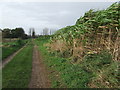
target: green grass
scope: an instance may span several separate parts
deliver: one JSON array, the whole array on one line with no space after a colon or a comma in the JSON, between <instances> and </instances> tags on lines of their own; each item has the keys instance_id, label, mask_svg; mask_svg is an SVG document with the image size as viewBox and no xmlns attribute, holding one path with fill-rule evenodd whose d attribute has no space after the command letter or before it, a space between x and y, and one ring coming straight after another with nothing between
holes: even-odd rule
<instances>
[{"instance_id":1,"label":"green grass","mask_svg":"<svg viewBox=\"0 0 120 90\"><path fill-rule=\"evenodd\" d=\"M4 46L2 48L2 60L3 60L18 50L26 43L28 42L26 40L22 41L24 40L19 40L17 41L11 42L3 43ZM0 46L0 48L1 48L1 47Z\"/></svg>"},{"instance_id":2,"label":"green grass","mask_svg":"<svg viewBox=\"0 0 120 90\"><path fill-rule=\"evenodd\" d=\"M27 88L30 80L32 65L32 50L33 46L30 44L28 44L25 48L20 51L4 68L3 67L2 74L3 77L2 78L2 84L3 88Z\"/></svg>"},{"instance_id":3,"label":"green grass","mask_svg":"<svg viewBox=\"0 0 120 90\"><path fill-rule=\"evenodd\" d=\"M2 50L2 60L3 60L15 52L19 49L21 48L19 47L3 47Z\"/></svg>"},{"instance_id":4,"label":"green grass","mask_svg":"<svg viewBox=\"0 0 120 90\"><path fill-rule=\"evenodd\" d=\"M117 61L113 61L112 58L111 54L105 51L102 52L98 54L88 55L90 56L85 57L85 58L81 63L80 65L85 71L90 72L95 76L93 77L92 78L92 79L90 83L93 83L91 84L97 86L95 87L106 88L111 88L109 87L114 88L118 88L119 86L119 77L118 79L119 75L118 70L119 62ZM106 82L108 83L110 84L106 84Z\"/></svg>"},{"instance_id":5,"label":"green grass","mask_svg":"<svg viewBox=\"0 0 120 90\"><path fill-rule=\"evenodd\" d=\"M42 53L43 58L44 57L46 65L47 63L48 68L52 68L50 69L54 71L55 70L56 73L50 73L52 74L50 76L50 77L52 81L52 87L55 88L59 88L61 87L64 88L62 87L66 88L64 87L71 88L87 88L87 83L89 82L89 78L93 75L91 74L90 73L85 71L78 65L77 65L70 64L70 62L64 58L61 58L53 55L47 52L47 50L45 46L44 48L44 44L48 42L48 39L46 38L38 38L40 39L36 40L36 43L39 47L39 49ZM58 74L60 79L55 79L57 80L53 79L56 77L56 74L57 73L58 73L60 74Z\"/></svg>"},{"instance_id":6,"label":"green grass","mask_svg":"<svg viewBox=\"0 0 120 90\"><path fill-rule=\"evenodd\" d=\"M104 51L98 54L94 54L86 56L83 61L77 64L71 64L69 59L60 57L48 51L47 47L46 47L43 45L49 42L49 37L42 37L35 40L35 41L38 46L39 46L39 50L40 50L42 55L44 59L44 61L48 67L48 68L52 73L51 72L50 76L52 83L52 87L55 88L87 88L92 87L87 84L89 84L93 85L97 87L103 88L107 88L111 87L115 88L119 87L118 67L119 63L117 61L113 61L112 58L111 54L106 51ZM98 77L101 75L102 78ZM109 85L105 83L108 82L109 84ZM57 74L57 78L56 76Z\"/></svg>"}]
</instances>

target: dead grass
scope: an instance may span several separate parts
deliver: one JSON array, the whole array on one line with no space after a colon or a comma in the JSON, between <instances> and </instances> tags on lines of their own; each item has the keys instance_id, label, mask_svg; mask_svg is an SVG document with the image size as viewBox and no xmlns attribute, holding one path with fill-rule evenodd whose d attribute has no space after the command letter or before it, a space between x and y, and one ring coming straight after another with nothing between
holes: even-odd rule
<instances>
[{"instance_id":1,"label":"dead grass","mask_svg":"<svg viewBox=\"0 0 120 90\"><path fill-rule=\"evenodd\" d=\"M85 55L99 53L102 51L106 50L110 52L112 54L113 60L118 61L120 60L120 36L118 34L120 33L119 30L118 30L114 28L115 29L108 28L104 28L107 26L100 26L103 28L99 28L99 30L94 31L90 34L86 34L81 36L81 37L73 39L70 39L72 40L67 42L61 39L59 40L53 40L53 42L48 44L47 45L53 53L55 51L59 53L63 53L67 51L69 52L71 56L69 57L78 58L79 58L80 62L84 57ZM88 38L88 40L87 41L83 42L86 38L87 36ZM73 42L71 43L68 42Z\"/></svg>"},{"instance_id":2,"label":"dead grass","mask_svg":"<svg viewBox=\"0 0 120 90\"><path fill-rule=\"evenodd\" d=\"M61 40L57 40L57 41L50 44L50 43L44 45L50 47L50 50L53 51L57 51L61 53L68 49L67 45L66 47L66 42Z\"/></svg>"}]
</instances>

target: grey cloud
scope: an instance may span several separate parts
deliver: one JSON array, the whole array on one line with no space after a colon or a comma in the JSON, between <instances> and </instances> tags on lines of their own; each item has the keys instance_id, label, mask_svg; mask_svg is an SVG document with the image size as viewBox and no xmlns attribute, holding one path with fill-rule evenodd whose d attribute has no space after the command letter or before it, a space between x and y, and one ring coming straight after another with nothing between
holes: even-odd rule
<instances>
[{"instance_id":1,"label":"grey cloud","mask_svg":"<svg viewBox=\"0 0 120 90\"><path fill-rule=\"evenodd\" d=\"M2 12L2 23L0 24L0 28L4 28L9 27L9 28L22 27L25 29L26 33L28 33L30 27L34 27L35 29L38 34L41 33L43 28L45 27L59 29L57 28L62 28L62 27L75 24L76 20L81 16L83 16L85 12L92 8L92 9L96 9L96 10L100 9L104 9L111 5L113 3L111 2L86 2L88 3L80 2L63 2L59 3L53 2L49 2L45 3L41 2L25 2L21 3L15 2L17 3L0 3L0 7Z\"/></svg>"}]
</instances>

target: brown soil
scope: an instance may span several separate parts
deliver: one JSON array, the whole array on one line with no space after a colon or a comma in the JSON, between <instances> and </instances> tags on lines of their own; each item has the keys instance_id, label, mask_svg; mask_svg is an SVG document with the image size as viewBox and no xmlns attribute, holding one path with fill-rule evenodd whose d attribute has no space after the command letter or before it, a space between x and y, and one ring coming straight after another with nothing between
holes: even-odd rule
<instances>
[{"instance_id":1,"label":"brown soil","mask_svg":"<svg viewBox=\"0 0 120 90\"><path fill-rule=\"evenodd\" d=\"M33 51L33 60L32 71L31 80L29 84L29 88L50 88L50 81L48 77L48 73L45 67L42 57L41 58L40 53L37 46L35 44Z\"/></svg>"},{"instance_id":2,"label":"brown soil","mask_svg":"<svg viewBox=\"0 0 120 90\"><path fill-rule=\"evenodd\" d=\"M14 57L15 55L16 57L17 53L18 53L27 45L24 46L20 49L5 59L3 60L1 66L0 64L0 69L1 67L4 68L7 63L11 61Z\"/></svg>"}]
</instances>

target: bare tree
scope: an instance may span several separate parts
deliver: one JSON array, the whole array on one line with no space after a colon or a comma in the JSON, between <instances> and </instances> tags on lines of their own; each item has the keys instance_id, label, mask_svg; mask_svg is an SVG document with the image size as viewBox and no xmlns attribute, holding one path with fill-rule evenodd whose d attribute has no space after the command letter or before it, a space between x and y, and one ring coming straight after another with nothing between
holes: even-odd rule
<instances>
[{"instance_id":1,"label":"bare tree","mask_svg":"<svg viewBox=\"0 0 120 90\"><path fill-rule=\"evenodd\" d=\"M31 38L31 33L32 29L31 27L29 30L29 35Z\"/></svg>"},{"instance_id":2,"label":"bare tree","mask_svg":"<svg viewBox=\"0 0 120 90\"><path fill-rule=\"evenodd\" d=\"M32 38L35 38L35 30L33 28L32 33Z\"/></svg>"},{"instance_id":3,"label":"bare tree","mask_svg":"<svg viewBox=\"0 0 120 90\"><path fill-rule=\"evenodd\" d=\"M29 31L29 36L31 37L35 37L35 29L34 28L30 28Z\"/></svg>"},{"instance_id":4,"label":"bare tree","mask_svg":"<svg viewBox=\"0 0 120 90\"><path fill-rule=\"evenodd\" d=\"M43 35L48 35L48 28L44 28L43 31Z\"/></svg>"},{"instance_id":5,"label":"bare tree","mask_svg":"<svg viewBox=\"0 0 120 90\"><path fill-rule=\"evenodd\" d=\"M52 35L52 29L50 29L50 35Z\"/></svg>"}]
</instances>

